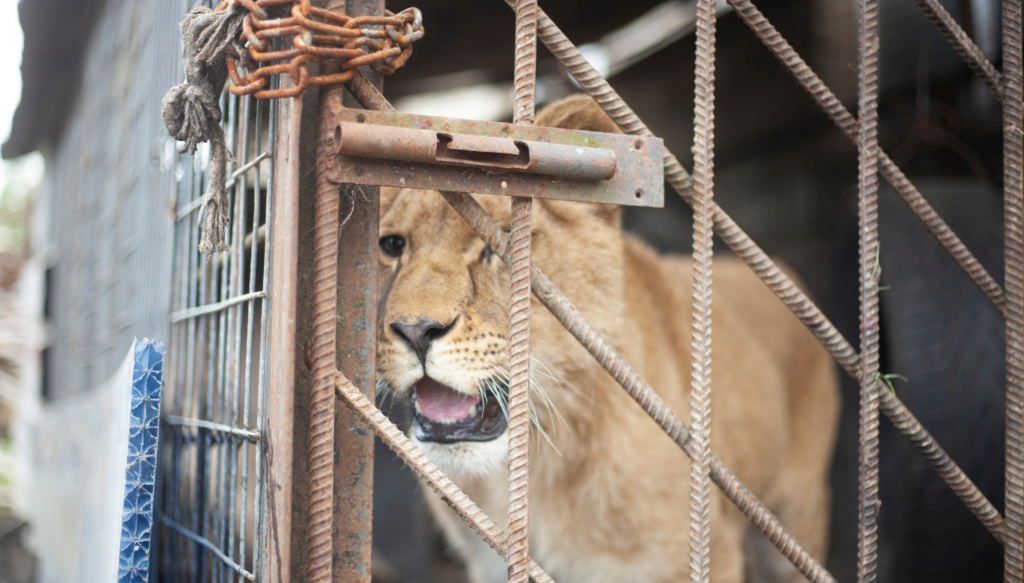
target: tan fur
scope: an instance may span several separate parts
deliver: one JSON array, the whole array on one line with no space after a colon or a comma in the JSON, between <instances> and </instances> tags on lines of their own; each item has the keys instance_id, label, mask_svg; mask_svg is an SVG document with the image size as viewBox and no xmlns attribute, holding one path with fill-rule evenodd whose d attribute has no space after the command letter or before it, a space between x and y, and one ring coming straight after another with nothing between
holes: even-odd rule
<instances>
[{"instance_id":1,"label":"tan fur","mask_svg":"<svg viewBox=\"0 0 1024 583\"><path fill-rule=\"evenodd\" d=\"M533 436L530 462L530 554L559 582L681 581L687 577L689 461L683 453L534 297L531 312L534 378L546 390L564 423L533 397L533 407L552 443ZM837 379L829 355L745 265L732 257L717 256L714 263L712 405L712 449L820 560L827 550L830 497L827 478L836 428L838 405ZM499 257L483 257L484 244L437 192L387 190L382 195L381 236L402 235L408 249L397 259L380 255L379 379L398 395L405 395L424 373L415 355L392 331L388 324L425 318L447 324L457 319L451 331L431 344L426 365L428 375L470 395L495 366L505 367L507 356L509 274ZM533 261L684 420L689 419L691 261L685 257L663 258L621 231L618 207L536 199L533 209ZM800 580L777 551L763 552L763 543L744 544L750 524L716 488L712 490L712 581ZM506 435L486 444L419 444L498 525L507 525ZM466 560L473 582L505 581L505 563L481 541L436 497L428 493L428 503L453 547ZM614 125L589 98L570 97L540 112L537 124L614 132ZM494 219L507 228L511 203L507 198L477 195L477 199ZM538 375L538 360L559 382Z\"/></svg>"}]
</instances>

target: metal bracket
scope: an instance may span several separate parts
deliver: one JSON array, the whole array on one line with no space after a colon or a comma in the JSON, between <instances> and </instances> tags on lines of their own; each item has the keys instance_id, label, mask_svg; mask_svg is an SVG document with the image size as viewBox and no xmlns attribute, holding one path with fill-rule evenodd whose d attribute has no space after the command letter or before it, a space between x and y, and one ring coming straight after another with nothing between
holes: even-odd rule
<instances>
[{"instance_id":1,"label":"metal bracket","mask_svg":"<svg viewBox=\"0 0 1024 583\"><path fill-rule=\"evenodd\" d=\"M335 130L335 182L566 200L635 206L660 207L664 205L663 144L661 139L551 128L360 110L339 111L339 123Z\"/></svg>"}]
</instances>

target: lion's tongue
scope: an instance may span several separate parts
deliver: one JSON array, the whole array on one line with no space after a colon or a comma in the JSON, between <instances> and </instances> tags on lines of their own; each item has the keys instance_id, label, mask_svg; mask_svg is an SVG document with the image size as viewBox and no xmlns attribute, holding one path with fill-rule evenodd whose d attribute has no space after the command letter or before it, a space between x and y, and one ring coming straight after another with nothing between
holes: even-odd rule
<instances>
[{"instance_id":1,"label":"lion's tongue","mask_svg":"<svg viewBox=\"0 0 1024 583\"><path fill-rule=\"evenodd\" d=\"M450 421L463 419L469 416L469 409L480 401L479 397L462 394L430 378L424 378L415 384L415 393L420 412L426 417L433 421L445 420Z\"/></svg>"}]
</instances>

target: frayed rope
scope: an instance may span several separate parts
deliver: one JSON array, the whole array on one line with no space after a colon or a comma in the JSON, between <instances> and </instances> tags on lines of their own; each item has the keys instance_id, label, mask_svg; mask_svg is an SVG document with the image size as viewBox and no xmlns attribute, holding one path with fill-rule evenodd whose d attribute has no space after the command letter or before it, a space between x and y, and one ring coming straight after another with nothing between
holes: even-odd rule
<instances>
[{"instance_id":1,"label":"frayed rope","mask_svg":"<svg viewBox=\"0 0 1024 583\"><path fill-rule=\"evenodd\" d=\"M226 185L226 169L230 154L227 148L225 135L220 125L222 118L219 100L228 76L225 57L230 56L250 69L256 66L240 40L243 20L249 12L240 5L233 5L219 12L201 6L189 12L181 23L184 69L186 82L171 88L162 100L162 117L165 128L172 137L183 143L180 152L195 155L199 143L210 142L210 166L209 183L199 212L202 232L198 250L210 259L215 251L226 249L224 233L230 222L230 213Z\"/></svg>"}]
</instances>

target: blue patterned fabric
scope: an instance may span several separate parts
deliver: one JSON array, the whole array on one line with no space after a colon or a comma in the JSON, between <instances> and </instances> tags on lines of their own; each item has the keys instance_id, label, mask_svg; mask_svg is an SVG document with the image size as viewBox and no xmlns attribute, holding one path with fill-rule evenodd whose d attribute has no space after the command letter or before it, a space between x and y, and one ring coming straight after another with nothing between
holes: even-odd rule
<instances>
[{"instance_id":1,"label":"blue patterned fabric","mask_svg":"<svg viewBox=\"0 0 1024 583\"><path fill-rule=\"evenodd\" d=\"M148 582L150 547L154 510L154 491L156 472L160 403L163 386L163 368L165 349L162 344L154 341L137 341L134 347L134 364L132 375L131 410L118 574L118 583L144 583Z\"/></svg>"}]
</instances>

